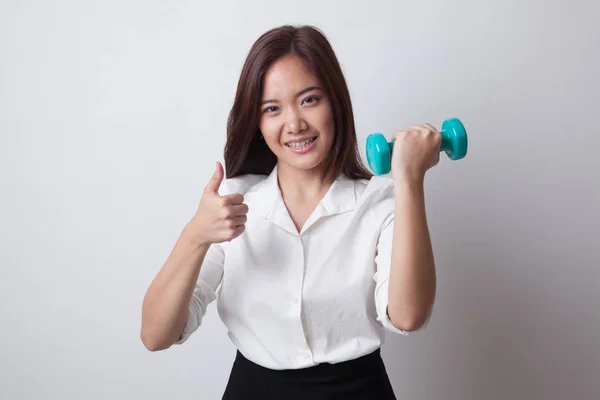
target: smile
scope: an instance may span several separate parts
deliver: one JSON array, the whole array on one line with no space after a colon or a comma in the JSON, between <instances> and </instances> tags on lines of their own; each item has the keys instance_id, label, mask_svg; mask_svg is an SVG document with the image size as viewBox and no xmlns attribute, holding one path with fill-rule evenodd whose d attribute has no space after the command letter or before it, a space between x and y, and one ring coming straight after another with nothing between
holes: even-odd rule
<instances>
[{"instance_id":1,"label":"smile","mask_svg":"<svg viewBox=\"0 0 600 400\"><path fill-rule=\"evenodd\" d=\"M309 145L315 141L317 137L316 136L302 141L300 142L287 143L286 146L287 146L293 149L301 149Z\"/></svg>"}]
</instances>

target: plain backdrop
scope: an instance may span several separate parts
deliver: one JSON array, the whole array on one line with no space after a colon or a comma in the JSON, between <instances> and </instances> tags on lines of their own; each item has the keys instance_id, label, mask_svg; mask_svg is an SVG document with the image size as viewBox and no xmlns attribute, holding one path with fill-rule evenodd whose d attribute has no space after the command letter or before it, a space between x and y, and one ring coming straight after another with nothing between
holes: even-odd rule
<instances>
[{"instance_id":1,"label":"plain backdrop","mask_svg":"<svg viewBox=\"0 0 600 400\"><path fill-rule=\"evenodd\" d=\"M374 132L392 133L411 124L429 122L439 127L445 118L461 117L469 132L469 155L459 162L443 158L426 177L426 200L438 271L438 295L432 320L425 330L405 338L391 334L382 351L399 400L600 399L600 116L600 6L594 1L441 0L324 2L107 0L83 1L1 0L0 5L0 393L1 399L220 399L235 352L213 307L194 336L185 345L154 353L146 351L139 338L141 304L145 291L195 210L202 191L222 155L226 122L242 63L253 41L266 30L282 24L313 24L324 31L338 55L350 87L362 152L367 134Z\"/></svg>"}]
</instances>

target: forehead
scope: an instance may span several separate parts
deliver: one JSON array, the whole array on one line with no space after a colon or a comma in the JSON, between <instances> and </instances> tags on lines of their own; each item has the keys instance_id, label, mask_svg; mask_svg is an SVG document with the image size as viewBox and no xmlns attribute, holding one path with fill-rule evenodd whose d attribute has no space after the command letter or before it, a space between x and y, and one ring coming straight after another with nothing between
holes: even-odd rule
<instances>
[{"instance_id":1,"label":"forehead","mask_svg":"<svg viewBox=\"0 0 600 400\"><path fill-rule=\"evenodd\" d=\"M264 78L263 87L263 93L267 96L279 93L283 95L289 93L295 93L303 89L308 86L319 85L319 80L306 66L303 60L296 57L289 56L274 62L267 71Z\"/></svg>"}]
</instances>

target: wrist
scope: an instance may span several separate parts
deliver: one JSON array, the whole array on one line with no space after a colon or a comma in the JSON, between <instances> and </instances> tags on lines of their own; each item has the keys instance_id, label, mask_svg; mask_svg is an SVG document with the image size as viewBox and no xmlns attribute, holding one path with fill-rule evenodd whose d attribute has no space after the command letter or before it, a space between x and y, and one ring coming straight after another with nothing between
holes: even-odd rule
<instances>
[{"instance_id":1,"label":"wrist","mask_svg":"<svg viewBox=\"0 0 600 400\"><path fill-rule=\"evenodd\" d=\"M189 222L184 228L181 235L181 240L188 245L198 249L207 248L213 243L207 239L202 237L198 232L197 227L193 227Z\"/></svg>"},{"instance_id":2,"label":"wrist","mask_svg":"<svg viewBox=\"0 0 600 400\"><path fill-rule=\"evenodd\" d=\"M424 187L424 175L411 174L406 173L394 174L394 181L396 190L400 190L405 191L407 190L412 191L416 190L418 191L422 191Z\"/></svg>"}]
</instances>

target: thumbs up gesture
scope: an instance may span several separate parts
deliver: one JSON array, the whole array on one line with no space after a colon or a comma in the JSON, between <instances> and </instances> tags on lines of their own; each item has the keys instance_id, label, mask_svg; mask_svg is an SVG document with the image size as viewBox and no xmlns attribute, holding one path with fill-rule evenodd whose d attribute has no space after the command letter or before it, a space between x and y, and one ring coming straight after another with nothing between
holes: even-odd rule
<instances>
[{"instance_id":1,"label":"thumbs up gesture","mask_svg":"<svg viewBox=\"0 0 600 400\"><path fill-rule=\"evenodd\" d=\"M237 193L219 196L219 188L224 177L224 173L222 165L217 162L215 173L204 189L198 208L194 216L188 225L188 231L192 236L195 242L202 245L208 245L226 241L230 241L243 233L247 219L248 206L244 203L244 199L242 195Z\"/></svg>"}]
</instances>

